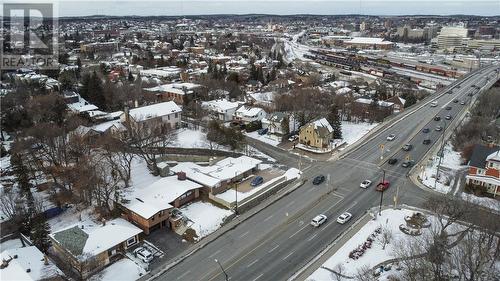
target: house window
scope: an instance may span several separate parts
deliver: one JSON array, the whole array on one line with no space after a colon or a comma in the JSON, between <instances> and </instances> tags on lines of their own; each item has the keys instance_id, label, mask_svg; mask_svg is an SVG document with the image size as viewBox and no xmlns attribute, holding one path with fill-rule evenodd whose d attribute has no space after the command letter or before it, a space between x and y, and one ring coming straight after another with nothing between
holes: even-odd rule
<instances>
[{"instance_id":1,"label":"house window","mask_svg":"<svg viewBox=\"0 0 500 281\"><path fill-rule=\"evenodd\" d=\"M493 167L494 165L493 161L492 163L491 161L489 164L489 167Z\"/></svg>"},{"instance_id":2,"label":"house window","mask_svg":"<svg viewBox=\"0 0 500 281\"><path fill-rule=\"evenodd\" d=\"M128 247L135 244L137 242L136 237L137 236L134 236L130 238L126 241L127 248Z\"/></svg>"},{"instance_id":3,"label":"house window","mask_svg":"<svg viewBox=\"0 0 500 281\"><path fill-rule=\"evenodd\" d=\"M170 115L169 114L167 118L168 118L169 121L170 119Z\"/></svg>"},{"instance_id":4,"label":"house window","mask_svg":"<svg viewBox=\"0 0 500 281\"><path fill-rule=\"evenodd\" d=\"M175 113L175 118L178 118L178 113Z\"/></svg>"}]
</instances>

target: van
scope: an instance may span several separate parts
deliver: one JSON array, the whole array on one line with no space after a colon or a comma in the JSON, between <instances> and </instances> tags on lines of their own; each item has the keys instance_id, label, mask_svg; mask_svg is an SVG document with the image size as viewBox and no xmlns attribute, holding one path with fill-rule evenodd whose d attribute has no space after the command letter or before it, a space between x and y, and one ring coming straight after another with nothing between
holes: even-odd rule
<instances>
[{"instance_id":1,"label":"van","mask_svg":"<svg viewBox=\"0 0 500 281\"><path fill-rule=\"evenodd\" d=\"M433 107L437 107L438 106L438 102L436 101L432 101L434 102L431 102L430 106Z\"/></svg>"}]
</instances>

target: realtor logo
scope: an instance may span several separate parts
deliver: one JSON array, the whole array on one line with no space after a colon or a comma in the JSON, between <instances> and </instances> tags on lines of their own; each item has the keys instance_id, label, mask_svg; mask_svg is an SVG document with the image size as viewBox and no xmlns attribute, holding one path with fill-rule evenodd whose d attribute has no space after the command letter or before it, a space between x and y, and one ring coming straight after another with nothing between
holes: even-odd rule
<instances>
[{"instance_id":1,"label":"realtor logo","mask_svg":"<svg viewBox=\"0 0 500 281\"><path fill-rule=\"evenodd\" d=\"M54 3L2 3L2 23L3 33L1 38L0 69L5 70L14 70L23 68L36 69L58 69L58 62L57 64L58 55L57 19L55 12Z\"/></svg>"}]
</instances>

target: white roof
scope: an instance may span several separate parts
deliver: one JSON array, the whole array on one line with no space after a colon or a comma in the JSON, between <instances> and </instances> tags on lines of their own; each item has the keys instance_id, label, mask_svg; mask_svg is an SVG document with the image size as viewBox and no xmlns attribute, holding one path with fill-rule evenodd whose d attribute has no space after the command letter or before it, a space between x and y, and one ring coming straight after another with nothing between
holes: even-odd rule
<instances>
[{"instance_id":1,"label":"white roof","mask_svg":"<svg viewBox=\"0 0 500 281\"><path fill-rule=\"evenodd\" d=\"M98 132L105 132L109 129L114 126L119 130L125 130L125 128L122 124L120 120L112 120L110 121L98 124L93 126L92 129Z\"/></svg>"},{"instance_id":2,"label":"white roof","mask_svg":"<svg viewBox=\"0 0 500 281\"><path fill-rule=\"evenodd\" d=\"M1 269L1 280L39 280L52 278L58 276L63 276L62 272L49 260L48 266L44 264L44 254L34 246L29 246L20 248L10 249L1 252L0 257L3 260L7 260L11 259L7 267ZM25 271L30 268L30 273ZM18 258L13 258L15 254Z\"/></svg>"},{"instance_id":3,"label":"white roof","mask_svg":"<svg viewBox=\"0 0 500 281\"><path fill-rule=\"evenodd\" d=\"M189 92L190 91L202 86L199 84L185 82L181 83L177 83L165 84L150 88L146 88L145 90L147 91L156 92L168 92L175 93L180 95L184 95L185 94L184 90L186 90L188 94Z\"/></svg>"},{"instance_id":4,"label":"white roof","mask_svg":"<svg viewBox=\"0 0 500 281\"><path fill-rule=\"evenodd\" d=\"M84 112L98 109L98 107L94 105L89 103L84 99L81 96L77 95L79 100L80 101L70 104L68 104L69 109L76 112Z\"/></svg>"},{"instance_id":5,"label":"white roof","mask_svg":"<svg viewBox=\"0 0 500 281\"><path fill-rule=\"evenodd\" d=\"M130 202L124 205L130 210L145 218L149 218L160 211L172 208L171 203L180 196L188 191L202 187L201 185L189 180L178 180L176 176L171 176L169 177L165 177L160 179L148 186L141 188L137 187L132 193L126 195L126 198L130 200Z\"/></svg>"},{"instance_id":6,"label":"white roof","mask_svg":"<svg viewBox=\"0 0 500 281\"><path fill-rule=\"evenodd\" d=\"M136 108L129 110L129 113L132 118L137 121L141 121L161 116L163 116L174 113L179 113L183 110L173 101L167 101L169 102L164 102L146 106Z\"/></svg>"},{"instance_id":7,"label":"white roof","mask_svg":"<svg viewBox=\"0 0 500 281\"><path fill-rule=\"evenodd\" d=\"M213 165L209 166L201 166L191 162L186 162L180 163L170 169L175 172L185 172L188 178L201 184L209 187L213 187L223 181L231 179L252 169L263 161L246 156L241 156L237 158L229 157L219 161Z\"/></svg>"},{"instance_id":8,"label":"white roof","mask_svg":"<svg viewBox=\"0 0 500 281\"><path fill-rule=\"evenodd\" d=\"M235 109L239 106L239 102L231 102L227 100L223 99L219 100L215 100L204 102L202 103L202 107L205 108L219 112L224 112L231 109Z\"/></svg>"},{"instance_id":9,"label":"white roof","mask_svg":"<svg viewBox=\"0 0 500 281\"><path fill-rule=\"evenodd\" d=\"M319 127L323 127L327 128L330 133L333 132L333 128L332 127L326 119L327 118L321 118L311 123L313 124L315 129Z\"/></svg>"},{"instance_id":10,"label":"white roof","mask_svg":"<svg viewBox=\"0 0 500 281\"><path fill-rule=\"evenodd\" d=\"M500 162L500 150L495 152L494 152L487 156L486 160L489 161L493 161Z\"/></svg>"},{"instance_id":11,"label":"white roof","mask_svg":"<svg viewBox=\"0 0 500 281\"><path fill-rule=\"evenodd\" d=\"M373 100L371 99L362 98L358 98L355 102L367 104L372 104L373 102ZM392 106L395 103L383 101L379 101L377 102L379 106L388 107Z\"/></svg>"},{"instance_id":12,"label":"white roof","mask_svg":"<svg viewBox=\"0 0 500 281\"><path fill-rule=\"evenodd\" d=\"M351 39L344 42L351 44L393 44L393 43L389 41L385 41L384 38L370 37L355 37Z\"/></svg>"},{"instance_id":13,"label":"white roof","mask_svg":"<svg viewBox=\"0 0 500 281\"><path fill-rule=\"evenodd\" d=\"M265 111L262 108L254 107L243 106L236 110L236 114L239 115L248 117L252 117L258 115L261 111Z\"/></svg>"}]
</instances>

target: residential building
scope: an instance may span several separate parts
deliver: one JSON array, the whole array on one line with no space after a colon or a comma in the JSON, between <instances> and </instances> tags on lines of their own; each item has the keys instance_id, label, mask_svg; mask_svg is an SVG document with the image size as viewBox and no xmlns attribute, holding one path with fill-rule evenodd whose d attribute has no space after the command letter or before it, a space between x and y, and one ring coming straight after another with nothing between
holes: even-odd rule
<instances>
[{"instance_id":1,"label":"residential building","mask_svg":"<svg viewBox=\"0 0 500 281\"><path fill-rule=\"evenodd\" d=\"M479 186L485 188L485 191L494 197L500 195L500 147L491 145L488 146L480 145L479 144L474 146L471 157L468 164L469 168L466 178L466 184L473 186Z\"/></svg>"},{"instance_id":2,"label":"residential building","mask_svg":"<svg viewBox=\"0 0 500 281\"><path fill-rule=\"evenodd\" d=\"M201 85L187 82L181 83L176 83L160 85L155 87L149 88L144 89L145 91L155 95L158 102L173 101L179 105L186 105L190 101L201 95L205 88Z\"/></svg>"},{"instance_id":3,"label":"residential building","mask_svg":"<svg viewBox=\"0 0 500 281\"><path fill-rule=\"evenodd\" d=\"M330 142L333 136L333 128L326 119L327 118L323 118L309 123L300 128L299 135L299 141L301 144L320 149L327 148L330 146Z\"/></svg>"},{"instance_id":4,"label":"residential building","mask_svg":"<svg viewBox=\"0 0 500 281\"><path fill-rule=\"evenodd\" d=\"M270 114L265 118L262 119L262 128L268 130L268 134L274 134L280 136L286 135L293 131L294 131L298 128L298 124L293 116L293 115L282 112L275 112ZM285 121L289 123L286 126L284 123Z\"/></svg>"},{"instance_id":5,"label":"residential building","mask_svg":"<svg viewBox=\"0 0 500 281\"><path fill-rule=\"evenodd\" d=\"M165 131L179 127L181 119L181 109L174 101L169 101L131 109L126 108L120 118L121 123L126 127L129 126L136 129L141 128L148 128L148 130L159 129Z\"/></svg>"},{"instance_id":6,"label":"residential building","mask_svg":"<svg viewBox=\"0 0 500 281\"><path fill-rule=\"evenodd\" d=\"M211 117L215 119L219 120L223 122L228 122L232 120L235 113L237 109L241 104L237 102L231 102L225 99L221 99L219 100L215 100L204 102L202 104L202 108L208 111Z\"/></svg>"},{"instance_id":7,"label":"residential building","mask_svg":"<svg viewBox=\"0 0 500 281\"><path fill-rule=\"evenodd\" d=\"M262 119L266 117L267 113L262 108L246 106L244 105L237 109L234 114L233 119L236 122L247 124L252 122L261 121Z\"/></svg>"},{"instance_id":8,"label":"residential building","mask_svg":"<svg viewBox=\"0 0 500 281\"><path fill-rule=\"evenodd\" d=\"M391 103L393 103L393 112L400 112L404 110L404 105L405 107L406 100L398 96L394 96L386 100L386 102Z\"/></svg>"},{"instance_id":9,"label":"residential building","mask_svg":"<svg viewBox=\"0 0 500 281\"><path fill-rule=\"evenodd\" d=\"M143 231L122 218L118 218L98 225L78 224L56 232L49 235L52 243L54 253L60 258L64 260L84 279L93 273L103 268L107 265L120 258L120 253L124 253L127 249L138 243L140 239L139 235Z\"/></svg>"},{"instance_id":10,"label":"residential building","mask_svg":"<svg viewBox=\"0 0 500 281\"><path fill-rule=\"evenodd\" d=\"M139 227L147 234L156 229L161 229L165 227L170 228L175 228L169 220L170 216L170 211L174 208L178 208L194 200L199 197L199 189L203 187L199 184L184 178L182 173L177 176L172 176L164 177L145 187L136 186L133 191L127 194L125 198L116 203L118 207L122 212L124 217Z\"/></svg>"},{"instance_id":11,"label":"residential building","mask_svg":"<svg viewBox=\"0 0 500 281\"><path fill-rule=\"evenodd\" d=\"M374 100L366 98L358 98L352 103L351 108L351 113L352 115L362 119L371 119L377 121L382 121L386 117L391 115L394 111L394 103L385 101L377 101L375 104Z\"/></svg>"},{"instance_id":12,"label":"residential building","mask_svg":"<svg viewBox=\"0 0 500 281\"><path fill-rule=\"evenodd\" d=\"M2 261L2 266L0 270L0 275L2 280L20 280L27 281L31 280L35 281L42 280L65 280L64 275L53 262L36 247L34 246L27 246L25 247L7 249L1 252L0 257Z\"/></svg>"}]
</instances>

